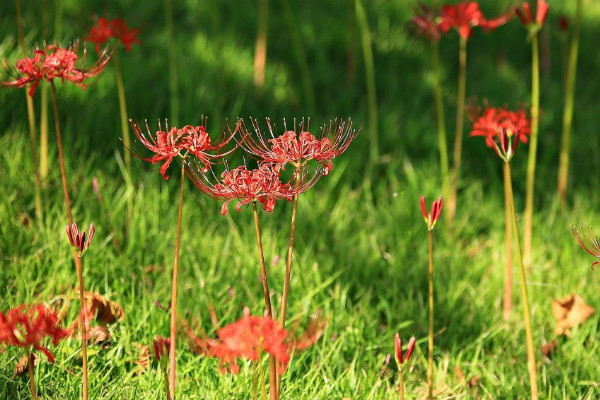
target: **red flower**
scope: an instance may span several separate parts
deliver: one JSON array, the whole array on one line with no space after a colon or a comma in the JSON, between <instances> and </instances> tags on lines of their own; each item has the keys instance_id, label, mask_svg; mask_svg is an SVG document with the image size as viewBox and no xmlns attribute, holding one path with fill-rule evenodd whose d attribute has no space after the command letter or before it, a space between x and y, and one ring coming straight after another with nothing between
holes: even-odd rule
<instances>
[{"instance_id":1,"label":"red flower","mask_svg":"<svg viewBox=\"0 0 600 400\"><path fill-rule=\"evenodd\" d=\"M89 68L77 68L76 64L79 59L78 53L78 41L74 46L67 48L63 48L57 45L48 45L41 49L36 49L32 58L27 57L16 61L15 65L17 72L18 78L12 81L6 82L0 82L0 86L9 86L21 88L31 83L31 87L28 95L33 96L37 87L42 80L52 81L55 78L60 78L64 83L68 81L85 89L85 81L100 74L106 66L110 58L110 56L106 50L102 53L97 61ZM86 53L84 48L82 63L85 63Z\"/></svg>"},{"instance_id":2,"label":"red flower","mask_svg":"<svg viewBox=\"0 0 600 400\"><path fill-rule=\"evenodd\" d=\"M443 32L447 32L451 28L456 28L462 38L466 39L470 36L471 28L479 26L487 30L492 30L506 23L511 18L512 13L504 15L492 20L487 20L481 11L477 2L468 1L452 5L444 5L442 9L442 19L440 24L440 28Z\"/></svg>"},{"instance_id":3,"label":"red flower","mask_svg":"<svg viewBox=\"0 0 600 400\"><path fill-rule=\"evenodd\" d=\"M427 225L429 231L433 230L434 227L440 217L443 204L443 200L442 197L439 197L438 200L433 202L431 210L429 214L427 213L426 204L426 200L424 196L421 196L420 202L421 210L424 220Z\"/></svg>"},{"instance_id":4,"label":"red flower","mask_svg":"<svg viewBox=\"0 0 600 400\"><path fill-rule=\"evenodd\" d=\"M89 34L85 39L85 41L95 43L95 48L97 52L99 52L102 44L112 38L118 39L125 47L125 51L130 51L133 44L141 43L138 38L139 30L136 28L129 30L126 22L121 19L108 20L107 18L103 17L98 20L98 24L92 27Z\"/></svg>"},{"instance_id":5,"label":"red flower","mask_svg":"<svg viewBox=\"0 0 600 400\"><path fill-rule=\"evenodd\" d=\"M43 339L47 336L51 337L53 345L57 345L59 341L69 336L69 331L62 329L58 323L58 319L57 314L41 303L30 307L23 305L17 307L10 310L5 314L0 311L0 345L16 346L23 347L31 347L44 353L47 357L50 363L54 363L54 356L48 349L42 345Z\"/></svg>"},{"instance_id":6,"label":"red flower","mask_svg":"<svg viewBox=\"0 0 600 400\"><path fill-rule=\"evenodd\" d=\"M240 371L236 362L236 358L245 358L256 362L263 352L267 352L275 358L284 370L290 359L291 347L285 342L289 332L283 328L279 328L278 324L273 318L266 316L262 317L250 316L249 309L245 308L243 318L217 331L218 336L220 340L215 344L211 351L211 356L220 358L220 371L225 372L228 366L230 371L236 374Z\"/></svg>"},{"instance_id":7,"label":"red flower","mask_svg":"<svg viewBox=\"0 0 600 400\"><path fill-rule=\"evenodd\" d=\"M441 19L433 10L422 3L419 3L419 9L416 13L420 13L411 18L411 24L416 30L416 35L424 35L429 41L438 41L441 37L441 29L440 25Z\"/></svg>"},{"instance_id":8,"label":"red flower","mask_svg":"<svg viewBox=\"0 0 600 400\"><path fill-rule=\"evenodd\" d=\"M227 214L229 202L235 199L239 200L236 209L239 213L243 205L258 201L263 205L263 209L269 212L273 211L276 201L282 199L291 200L294 195L302 193L312 186L318 178L318 174L314 174L311 179L306 179L308 173L301 173L294 182L293 186L280 180L280 172L277 166L262 162L256 169L250 170L244 165L231 170L226 170L221 176L221 181L213 184L202 169L186 168L188 175L195 185L203 192L213 198L224 201L221 212L222 216Z\"/></svg>"},{"instance_id":9,"label":"red flower","mask_svg":"<svg viewBox=\"0 0 600 400\"><path fill-rule=\"evenodd\" d=\"M531 130L530 121L527 117L524 109L520 109L516 111L510 111L504 107L493 108L486 105L485 109L482 114L480 107L471 107L469 111L469 116L473 122L473 128L469 136L485 136L488 147L493 147L503 159L510 159L516 150L519 141L527 142L527 135L531 134ZM500 142L500 148L496 143L497 137Z\"/></svg>"},{"instance_id":10,"label":"red flower","mask_svg":"<svg viewBox=\"0 0 600 400\"><path fill-rule=\"evenodd\" d=\"M92 224L90 224L88 237L86 242L86 231L79 232L76 222L71 225L66 225L66 231L70 244L75 248L79 255L81 257L90 246L95 232L95 226Z\"/></svg>"},{"instance_id":11,"label":"red flower","mask_svg":"<svg viewBox=\"0 0 600 400\"><path fill-rule=\"evenodd\" d=\"M402 341L398 333L396 333L395 338L395 358L399 369L402 369L404 364L408 362L414 350L416 343L415 337L410 337L409 341L406 354L403 359L402 346Z\"/></svg>"},{"instance_id":12,"label":"red flower","mask_svg":"<svg viewBox=\"0 0 600 400\"><path fill-rule=\"evenodd\" d=\"M544 0L537 0L536 16L534 21L530 6L528 2L523 2L521 6L522 8L515 7L514 11L521 22L526 27L535 25L539 29L543 25L548 14L549 4Z\"/></svg>"},{"instance_id":13,"label":"red flower","mask_svg":"<svg viewBox=\"0 0 600 400\"><path fill-rule=\"evenodd\" d=\"M156 360L160 363L162 359L166 359L165 357L169 355L170 343L170 337L163 337L159 335L153 341L153 347L154 353Z\"/></svg>"},{"instance_id":14,"label":"red flower","mask_svg":"<svg viewBox=\"0 0 600 400\"><path fill-rule=\"evenodd\" d=\"M243 124L242 127L244 139L242 145L247 152L269 163L277 164L283 169L288 162L298 167L308 160L315 160L323 165L323 174L327 175L333 166L331 160L344 152L357 135L358 131L353 129L351 120L345 121L331 121L329 126L323 125L320 130L317 138L309 132L309 123L305 125L303 120L300 124L298 133L294 122L294 130L288 130L286 126L282 136L275 136L273 127L267 118L268 133L261 132L258 122L255 118L252 122L254 129L254 134L249 133Z\"/></svg>"},{"instance_id":15,"label":"red flower","mask_svg":"<svg viewBox=\"0 0 600 400\"><path fill-rule=\"evenodd\" d=\"M132 153L142 160L154 164L164 162L160 168L160 172L164 179L168 179L167 170L174 158L178 156L185 157L189 154L193 155L202 165L202 169L206 171L214 159L220 158L230 153L230 151L218 153L232 138L238 129L236 128L232 133L228 126L219 139L213 144L204 126L197 126L187 125L180 129L175 127L169 128L168 123L165 119L165 130L163 130L160 121L158 122L159 128L153 136L146 120L146 127L147 135L145 135L138 123L130 120L131 125L134 133L140 142L149 150L156 154L151 157L144 157L137 153L132 151ZM225 133L227 129L228 137Z\"/></svg>"},{"instance_id":16,"label":"red flower","mask_svg":"<svg viewBox=\"0 0 600 400\"><path fill-rule=\"evenodd\" d=\"M572 225L571 229L576 239L582 248L590 254L600 260L600 239L594 233L592 227L587 227L587 233L582 227L583 233L583 240L576 228ZM600 264L600 261L596 261L591 264L591 269L593 270L595 265ZM585 242L589 243L587 246Z\"/></svg>"}]
</instances>

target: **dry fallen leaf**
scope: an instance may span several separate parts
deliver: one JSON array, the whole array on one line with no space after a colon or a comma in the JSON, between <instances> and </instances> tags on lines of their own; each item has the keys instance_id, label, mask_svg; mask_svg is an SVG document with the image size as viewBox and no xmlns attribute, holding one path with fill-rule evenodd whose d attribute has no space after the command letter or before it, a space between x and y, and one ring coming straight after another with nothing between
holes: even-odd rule
<instances>
[{"instance_id":1,"label":"dry fallen leaf","mask_svg":"<svg viewBox=\"0 0 600 400\"><path fill-rule=\"evenodd\" d=\"M143 345L139 343L134 343L135 347L139 350L139 354L137 360L134 362L137 366L134 371L134 373L139 374L144 374L148 369L150 365L150 351L148 345Z\"/></svg>"},{"instance_id":2,"label":"dry fallen leaf","mask_svg":"<svg viewBox=\"0 0 600 400\"><path fill-rule=\"evenodd\" d=\"M556 351L557 347L558 344L557 339L553 339L552 341L548 342L541 346L541 350L544 356L550 358L552 354Z\"/></svg>"},{"instance_id":3,"label":"dry fallen leaf","mask_svg":"<svg viewBox=\"0 0 600 400\"><path fill-rule=\"evenodd\" d=\"M94 326L89 330L88 335L88 341L94 344L100 345L104 348L109 347L110 338L110 334L107 328L100 326Z\"/></svg>"},{"instance_id":4,"label":"dry fallen leaf","mask_svg":"<svg viewBox=\"0 0 600 400\"><path fill-rule=\"evenodd\" d=\"M101 323L106 325L115 322L116 320L121 321L124 319L124 313L122 308L118 303L109 300L105 297L95 292L85 292L85 297L88 309L88 314L92 317L96 314L96 320Z\"/></svg>"},{"instance_id":5,"label":"dry fallen leaf","mask_svg":"<svg viewBox=\"0 0 600 400\"><path fill-rule=\"evenodd\" d=\"M15 371L13 375L13 379L18 375L19 375L27 373L28 363L29 358L26 354L26 356L24 356L19 360L15 366ZM32 354L34 362L33 361L34 367L38 365L39 361L35 354Z\"/></svg>"},{"instance_id":6,"label":"dry fallen leaf","mask_svg":"<svg viewBox=\"0 0 600 400\"><path fill-rule=\"evenodd\" d=\"M582 323L595 313L595 309L587 304L579 295L571 294L561 299L556 299L552 301L552 311L557 323L555 329L555 333L558 335L566 334L568 337L570 334L570 330Z\"/></svg>"},{"instance_id":7,"label":"dry fallen leaf","mask_svg":"<svg viewBox=\"0 0 600 400\"><path fill-rule=\"evenodd\" d=\"M464 374L460 368L461 367L456 366L454 369L455 374L461 386L466 387L467 385L466 379Z\"/></svg>"}]
</instances>

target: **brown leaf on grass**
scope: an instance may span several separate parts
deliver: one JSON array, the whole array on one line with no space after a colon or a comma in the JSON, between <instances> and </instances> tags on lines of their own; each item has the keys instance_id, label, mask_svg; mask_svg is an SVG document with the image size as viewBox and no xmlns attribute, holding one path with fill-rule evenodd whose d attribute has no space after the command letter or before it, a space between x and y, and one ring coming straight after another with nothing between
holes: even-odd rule
<instances>
[{"instance_id":1,"label":"brown leaf on grass","mask_svg":"<svg viewBox=\"0 0 600 400\"><path fill-rule=\"evenodd\" d=\"M139 343L134 343L135 348L138 349L138 356L135 362L136 366L134 373L137 374L144 374L148 369L150 365L151 361L151 355L150 350L148 345L144 345Z\"/></svg>"},{"instance_id":2,"label":"brown leaf on grass","mask_svg":"<svg viewBox=\"0 0 600 400\"><path fill-rule=\"evenodd\" d=\"M557 339L553 339L553 340L542 345L540 349L545 357L550 358L552 354L556 351L557 347L558 344Z\"/></svg>"},{"instance_id":3,"label":"brown leaf on grass","mask_svg":"<svg viewBox=\"0 0 600 400\"><path fill-rule=\"evenodd\" d=\"M93 292L86 292L84 294L87 307L88 315L93 318L94 314L96 316L96 320L102 324L106 325L118 321L122 321L124 318L124 313L122 307L117 303L108 299L100 294Z\"/></svg>"},{"instance_id":4,"label":"brown leaf on grass","mask_svg":"<svg viewBox=\"0 0 600 400\"><path fill-rule=\"evenodd\" d=\"M100 345L104 348L110 347L110 334L107 328L103 326L94 326L89 330L88 335L88 341L94 344Z\"/></svg>"},{"instance_id":5,"label":"brown leaf on grass","mask_svg":"<svg viewBox=\"0 0 600 400\"><path fill-rule=\"evenodd\" d=\"M556 299L552 301L552 311L557 323L555 328L555 332L558 336L564 334L569 336L571 329L581 324L582 323L595 313L595 309L587 304L579 295L571 294L561 299Z\"/></svg>"},{"instance_id":6,"label":"brown leaf on grass","mask_svg":"<svg viewBox=\"0 0 600 400\"><path fill-rule=\"evenodd\" d=\"M466 378L460 367L456 366L454 369L454 372L459 382L459 383L462 387L466 387L467 385Z\"/></svg>"},{"instance_id":7,"label":"brown leaf on grass","mask_svg":"<svg viewBox=\"0 0 600 400\"><path fill-rule=\"evenodd\" d=\"M17 375L21 375L27 373L28 363L29 358L26 354L26 356L24 356L20 359L19 360L15 366L15 370L12 379L14 379ZM34 367L38 365L39 361L36 355L32 353L34 362Z\"/></svg>"}]
</instances>

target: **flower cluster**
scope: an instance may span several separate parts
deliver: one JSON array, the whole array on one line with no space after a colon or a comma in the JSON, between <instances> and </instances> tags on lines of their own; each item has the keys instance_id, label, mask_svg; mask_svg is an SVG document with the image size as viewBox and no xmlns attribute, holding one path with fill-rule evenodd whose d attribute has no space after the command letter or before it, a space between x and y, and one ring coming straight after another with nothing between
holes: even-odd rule
<instances>
[{"instance_id":1,"label":"flower cluster","mask_svg":"<svg viewBox=\"0 0 600 400\"><path fill-rule=\"evenodd\" d=\"M43 352L52 364L54 361L54 357L47 347L42 346L42 342L46 336L51 337L53 345L57 345L59 341L70 335L69 331L61 328L59 324L57 314L41 303L30 307L23 305L17 307L9 310L6 314L0 313L0 345L15 346L35 349Z\"/></svg>"},{"instance_id":2,"label":"flower cluster","mask_svg":"<svg viewBox=\"0 0 600 400\"><path fill-rule=\"evenodd\" d=\"M416 343L415 337L411 337L409 340L405 357L403 357L402 346L402 341L398 333L396 333L395 338L395 359L399 370L403 369L405 364L408 363L414 350Z\"/></svg>"},{"instance_id":3,"label":"flower cluster","mask_svg":"<svg viewBox=\"0 0 600 400\"><path fill-rule=\"evenodd\" d=\"M118 18L110 20L104 17L103 17L98 20L96 25L91 28L89 34L84 40L88 42L95 43L95 50L99 52L102 44L112 38L119 40L124 45L127 52L131 50L133 44L142 44L138 38L139 30L136 28L129 30L127 23L123 20Z\"/></svg>"},{"instance_id":4,"label":"flower cluster","mask_svg":"<svg viewBox=\"0 0 600 400\"><path fill-rule=\"evenodd\" d=\"M594 270L595 265L600 264L600 242L600 238L594 234L592 227L587 227L587 232L582 227L583 235L583 239L577 230L575 226L572 226L571 229L576 239L582 248L587 252L598 259L599 261L596 261L591 264L591 269ZM588 243L586 246L586 242Z\"/></svg>"},{"instance_id":5,"label":"flower cluster","mask_svg":"<svg viewBox=\"0 0 600 400\"><path fill-rule=\"evenodd\" d=\"M511 159L515 152L519 141L527 143L527 135L531 135L531 123L526 114L525 109L520 109L516 111L511 111L504 107L497 107L495 108L486 106L483 111L477 107L471 107L469 111L469 116L473 122L473 126L470 136L485 136L488 147L493 147L500 157L507 161ZM500 145L498 145L497 140L499 141Z\"/></svg>"},{"instance_id":6,"label":"flower cluster","mask_svg":"<svg viewBox=\"0 0 600 400\"><path fill-rule=\"evenodd\" d=\"M73 46L65 48L58 45L45 45L43 49L36 49L32 57L27 57L16 61L15 65L17 78L11 81L5 82L0 82L0 86L6 86L22 88L31 83L28 95L33 96L40 82L44 80L51 81L55 78L60 78L63 83L70 82L85 89L85 81L102 73L111 57L106 49L91 67L87 68L77 66L79 58L78 53L78 42ZM86 52L84 48L81 64L85 64Z\"/></svg>"},{"instance_id":7,"label":"flower cluster","mask_svg":"<svg viewBox=\"0 0 600 400\"><path fill-rule=\"evenodd\" d=\"M95 226L92 224L90 224L87 240L86 242L86 231L79 232L76 222L71 225L66 225L66 233L70 243L72 247L74 247L80 257L84 254L91 244L95 231Z\"/></svg>"},{"instance_id":8,"label":"flower cluster","mask_svg":"<svg viewBox=\"0 0 600 400\"><path fill-rule=\"evenodd\" d=\"M143 146L153 153L156 153L151 157L145 157L136 152L132 152L141 160L155 164L163 162L160 168L160 173L165 180L169 178L167 171L174 158L179 156L183 158L190 154L202 165L201 169L206 172L213 160L222 158L232 151L223 152L222 150L230 141L237 130L237 126L232 132L227 125L227 135L224 130L220 138L213 142L204 125L197 126L187 125L181 128L174 127L170 128L166 119L164 131L159 120L158 125L158 129L153 135L146 120L146 128L147 134L145 134L139 124L130 120L131 125L134 133Z\"/></svg>"},{"instance_id":9,"label":"flower cluster","mask_svg":"<svg viewBox=\"0 0 600 400\"><path fill-rule=\"evenodd\" d=\"M153 349L156 360L160 363L164 363L163 359L164 360L168 360L167 359L169 352L171 341L169 337L164 337L159 335L153 341Z\"/></svg>"},{"instance_id":10,"label":"flower cluster","mask_svg":"<svg viewBox=\"0 0 600 400\"><path fill-rule=\"evenodd\" d=\"M532 29L537 31L542 27L547 17L549 8L549 4L544 0L537 0L536 15L535 20L533 17L530 6L528 2L522 2L521 8L517 7L513 8L515 13L521 22L524 26Z\"/></svg>"},{"instance_id":11,"label":"flower cluster","mask_svg":"<svg viewBox=\"0 0 600 400\"><path fill-rule=\"evenodd\" d=\"M429 214L427 213L426 200L424 196L421 195L420 204L422 215L427 226L429 231L433 230L441 214L443 204L443 200L441 196L435 201L432 204L431 210Z\"/></svg>"}]
</instances>

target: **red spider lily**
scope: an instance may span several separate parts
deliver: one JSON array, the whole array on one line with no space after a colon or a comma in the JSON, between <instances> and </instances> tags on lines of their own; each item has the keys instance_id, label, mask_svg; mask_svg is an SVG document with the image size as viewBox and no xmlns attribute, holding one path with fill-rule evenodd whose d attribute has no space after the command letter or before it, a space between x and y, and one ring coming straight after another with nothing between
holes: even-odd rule
<instances>
[{"instance_id":1,"label":"red spider lily","mask_svg":"<svg viewBox=\"0 0 600 400\"><path fill-rule=\"evenodd\" d=\"M438 200L433 202L432 205L431 210L428 215L426 205L426 200L424 196L421 196L420 202L421 210L424 220L427 225L429 231L433 230L434 227L440 217L443 204L443 200L442 197L439 197Z\"/></svg>"},{"instance_id":2,"label":"red spider lily","mask_svg":"<svg viewBox=\"0 0 600 400\"><path fill-rule=\"evenodd\" d=\"M575 226L572 226L571 229L576 239L582 248L590 254L600 260L600 241L599 237L595 235L591 227L587 227L587 232L582 227L583 235L583 239L580 235ZM600 261L596 261L591 264L591 269L594 270L594 266L600 263ZM586 246L586 242L588 243Z\"/></svg>"},{"instance_id":3,"label":"red spider lily","mask_svg":"<svg viewBox=\"0 0 600 400\"><path fill-rule=\"evenodd\" d=\"M81 257L90 246L95 232L95 226L91 223L88 232L88 237L86 242L86 231L79 232L76 222L71 225L67 225L66 230L67 236L71 245L77 250L79 256Z\"/></svg>"},{"instance_id":4,"label":"red spider lily","mask_svg":"<svg viewBox=\"0 0 600 400\"><path fill-rule=\"evenodd\" d=\"M199 126L187 125L179 129L175 127L169 128L168 121L165 119L165 130L163 130L160 121L158 121L158 129L153 136L146 120L146 128L147 134L145 134L139 124L130 120L131 125L134 133L143 146L155 154L153 157L144 157L137 153L132 151L133 154L142 160L154 164L164 162L160 168L160 172L165 180L169 178L167 171L174 158L178 156L185 157L189 154L193 155L202 165L202 167L206 172L213 160L221 158L229 154L232 150L218 153L230 142L237 130L238 124L232 133L228 125L223 131L221 136L213 143L208 133L203 125Z\"/></svg>"},{"instance_id":5,"label":"red spider lily","mask_svg":"<svg viewBox=\"0 0 600 400\"><path fill-rule=\"evenodd\" d=\"M96 51L99 52L102 44L109 40L111 37L117 39L124 45L127 52L131 50L133 44L142 44L138 38L139 30L136 28L129 30L126 22L121 19L108 20L107 18L103 17L98 20L97 24L90 29L90 33L84 40L95 44Z\"/></svg>"},{"instance_id":6,"label":"red spider lily","mask_svg":"<svg viewBox=\"0 0 600 400\"><path fill-rule=\"evenodd\" d=\"M156 360L160 363L162 359L166 360L169 354L170 344L171 343L170 338L166 338L159 335L153 341L153 349Z\"/></svg>"},{"instance_id":7,"label":"red spider lily","mask_svg":"<svg viewBox=\"0 0 600 400\"><path fill-rule=\"evenodd\" d=\"M293 196L308 190L320 178L318 173L313 174L311 178L307 179L308 173L302 172L296 176L293 184L283 183L280 178L279 166L267 163L260 163L258 168L250 170L244 165L238 167L232 170L227 170L221 174L221 180L217 183L212 183L203 169L193 168L190 163L186 169L188 176L200 190L211 197L224 202L221 211L222 216L228 214L228 203L235 199L239 200L236 209L239 213L242 206L257 201L261 203L265 211L272 212L277 200L282 199L291 200Z\"/></svg>"},{"instance_id":8,"label":"red spider lily","mask_svg":"<svg viewBox=\"0 0 600 400\"><path fill-rule=\"evenodd\" d=\"M395 358L399 369L402 369L406 363L408 363L416 345L416 341L415 337L410 337L409 341L406 354L403 359L402 346L402 341L398 333L396 333L395 338Z\"/></svg>"},{"instance_id":9,"label":"red spider lily","mask_svg":"<svg viewBox=\"0 0 600 400\"><path fill-rule=\"evenodd\" d=\"M415 34L420 36L421 34L431 41L439 41L442 33L440 25L441 17L435 13L433 9L420 2L417 11L418 14L411 18L411 24L416 29Z\"/></svg>"},{"instance_id":10,"label":"red spider lily","mask_svg":"<svg viewBox=\"0 0 600 400\"><path fill-rule=\"evenodd\" d=\"M16 61L15 65L18 78L12 81L6 82L0 82L0 86L8 86L22 88L28 84L32 84L28 95L33 96L37 87L42 80L52 81L55 78L60 78L63 83L70 82L85 89L85 81L98 75L103 71L110 59L110 55L107 49L104 50L96 62L90 68L77 67L76 65L79 59L78 53L79 43L76 41L75 45L64 48L57 45L45 45L43 49L36 49L32 58L27 57ZM85 64L86 52L84 48L81 64Z\"/></svg>"},{"instance_id":11,"label":"red spider lily","mask_svg":"<svg viewBox=\"0 0 600 400\"><path fill-rule=\"evenodd\" d=\"M525 27L531 26L535 26L539 29L544 23L548 14L549 4L544 0L538 0L537 3L535 21L532 15L531 8L528 2L522 2L521 8L515 7L514 11L521 22Z\"/></svg>"},{"instance_id":12,"label":"red spider lily","mask_svg":"<svg viewBox=\"0 0 600 400\"><path fill-rule=\"evenodd\" d=\"M249 133L242 123L242 127L244 140L241 144L247 152L265 162L277 164L284 169L286 164L290 163L298 167L306 161L315 160L323 165L323 174L327 175L333 167L331 160L344 152L357 135L359 131L352 127L352 121L335 120L330 122L329 126L323 125L316 137L309 132L310 119L306 125L303 119L297 130L295 121L293 130L288 130L284 119L284 135L277 136L269 118L267 118L268 133L262 132L256 119L252 120L254 134Z\"/></svg>"},{"instance_id":13,"label":"red spider lily","mask_svg":"<svg viewBox=\"0 0 600 400\"><path fill-rule=\"evenodd\" d=\"M211 352L212 356L220 358L220 371L224 372L227 368L236 375L239 371L239 367L236 362L236 358L245 358L256 362L264 351L271 354L285 370L290 359L291 347L286 342L288 332L284 328L280 328L277 322L273 318L266 316L262 317L250 316L249 309L245 307L243 318L216 331L220 341L215 343Z\"/></svg>"},{"instance_id":14,"label":"red spider lily","mask_svg":"<svg viewBox=\"0 0 600 400\"><path fill-rule=\"evenodd\" d=\"M54 363L54 356L48 349L42 345L43 339L47 336L51 337L53 345L57 345L59 341L69 336L70 332L60 327L57 314L41 303L30 307L23 305L17 307L9 310L6 314L0 313L0 345L14 346L30 348L33 348L42 352L46 355L50 363Z\"/></svg>"},{"instance_id":15,"label":"red spider lily","mask_svg":"<svg viewBox=\"0 0 600 400\"><path fill-rule=\"evenodd\" d=\"M504 15L492 20L487 20L481 11L478 2L467 1L453 5L444 5L442 9L442 13L440 25L440 29L444 32L448 32L449 28L456 28L460 36L465 39L469 37L471 32L471 28L479 26L487 30L492 30L506 23L511 18L512 13Z\"/></svg>"}]
</instances>

